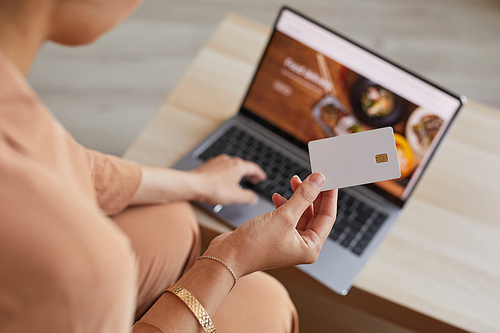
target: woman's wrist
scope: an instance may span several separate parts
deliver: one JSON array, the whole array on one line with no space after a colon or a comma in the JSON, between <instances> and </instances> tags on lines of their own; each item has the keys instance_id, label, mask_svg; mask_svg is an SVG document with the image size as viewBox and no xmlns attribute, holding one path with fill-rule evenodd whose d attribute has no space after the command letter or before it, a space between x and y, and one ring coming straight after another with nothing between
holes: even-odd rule
<instances>
[{"instance_id":1,"label":"woman's wrist","mask_svg":"<svg viewBox=\"0 0 500 333\"><path fill-rule=\"evenodd\" d=\"M234 279L232 275L226 267L220 263L214 260L198 260L190 269L190 270L175 283L185 288L191 292L205 308L210 314L213 314L220 303L230 292L234 286ZM216 295L219 297L214 297Z\"/></svg>"},{"instance_id":2,"label":"woman's wrist","mask_svg":"<svg viewBox=\"0 0 500 333\"><path fill-rule=\"evenodd\" d=\"M198 260L175 284L188 291L205 310L209 316L213 316L225 298L234 286L234 278L225 266L214 260ZM184 302L177 295L170 292L165 292L155 305L157 309L168 311L169 316L156 316L148 313L141 319L162 328L166 331L179 331L182 326L182 331L193 331L200 328L200 323L196 320L197 316L192 311L188 305Z\"/></svg>"},{"instance_id":3,"label":"woman's wrist","mask_svg":"<svg viewBox=\"0 0 500 333\"><path fill-rule=\"evenodd\" d=\"M131 201L131 204L147 204L166 203L180 201L198 200L203 196L205 189L204 181L194 173L190 172L158 167L142 166L142 178L139 187Z\"/></svg>"},{"instance_id":4,"label":"woman's wrist","mask_svg":"<svg viewBox=\"0 0 500 333\"><path fill-rule=\"evenodd\" d=\"M210 196L209 191L209 187L206 180L205 176L199 173L195 170L191 170L186 172L185 171L186 183L189 189L190 195L187 200L191 200L201 202L207 202Z\"/></svg>"},{"instance_id":5,"label":"woman's wrist","mask_svg":"<svg viewBox=\"0 0 500 333\"><path fill-rule=\"evenodd\" d=\"M229 234L224 234L218 237L223 238L222 242L221 240L216 238L209 246L203 256L213 257L218 259L222 261L229 266L236 279L238 279L247 274L243 261L242 263L238 258L239 256L239 251L235 246L230 243Z\"/></svg>"}]
</instances>

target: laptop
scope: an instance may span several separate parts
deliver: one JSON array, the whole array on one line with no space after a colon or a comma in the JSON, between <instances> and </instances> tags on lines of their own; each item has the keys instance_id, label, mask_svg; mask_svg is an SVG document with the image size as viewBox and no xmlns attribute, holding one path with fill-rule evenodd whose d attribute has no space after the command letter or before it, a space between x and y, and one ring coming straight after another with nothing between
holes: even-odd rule
<instances>
[{"instance_id":1,"label":"laptop","mask_svg":"<svg viewBox=\"0 0 500 333\"><path fill-rule=\"evenodd\" d=\"M403 206L409 199L423 173L462 105L466 102L466 98L446 91L288 7L282 7L277 18L269 41L237 115L227 121L179 161L173 168L187 171L222 153L256 162L268 173L267 180L254 186L243 180L241 185L255 191L260 199L257 205L212 206L200 203L202 207L229 225L235 228L256 216L274 210L271 195L277 192L288 198L293 194L288 181L296 174L303 180L311 173L307 147L308 141L389 126L393 127L401 172L399 179L343 189L339 189L338 212L336 222L316 262L298 267L339 294L346 295L363 267L396 221Z\"/></svg>"}]
</instances>

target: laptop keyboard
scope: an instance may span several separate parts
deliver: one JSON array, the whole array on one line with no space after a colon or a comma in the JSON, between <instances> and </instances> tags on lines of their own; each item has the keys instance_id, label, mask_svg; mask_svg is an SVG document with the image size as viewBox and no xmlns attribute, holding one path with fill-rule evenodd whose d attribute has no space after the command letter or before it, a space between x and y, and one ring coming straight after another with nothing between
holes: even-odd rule
<instances>
[{"instance_id":1,"label":"laptop keyboard","mask_svg":"<svg viewBox=\"0 0 500 333\"><path fill-rule=\"evenodd\" d=\"M255 185L243 181L242 186L253 190L270 199L274 193L279 193L289 199L293 193L290 187L290 178L297 174L301 179L305 179L310 173L309 169L303 167L246 132L234 126L230 128L199 156L204 161L221 154L238 157L255 162L268 174L267 180ZM343 190L339 190L337 218L329 237L344 247L350 250L357 255L361 255L387 218L386 214L379 212L372 206L360 200Z\"/></svg>"},{"instance_id":2,"label":"laptop keyboard","mask_svg":"<svg viewBox=\"0 0 500 333\"><path fill-rule=\"evenodd\" d=\"M343 190L339 190L337 214L337 219L329 236L344 247L349 249L357 255L361 255L382 225L388 216L383 213L378 211L373 207L365 202L360 200Z\"/></svg>"},{"instance_id":3,"label":"laptop keyboard","mask_svg":"<svg viewBox=\"0 0 500 333\"><path fill-rule=\"evenodd\" d=\"M243 181L242 186L253 190L267 198L271 198L274 193L279 193L288 199L293 193L290 187L290 180L294 175L298 175L301 179L305 179L310 173L309 170L302 167L301 166L249 134L236 127L232 127L227 131L199 156L203 161L223 153L228 155L242 158L256 163L265 171L268 176L266 180L256 185Z\"/></svg>"}]
</instances>

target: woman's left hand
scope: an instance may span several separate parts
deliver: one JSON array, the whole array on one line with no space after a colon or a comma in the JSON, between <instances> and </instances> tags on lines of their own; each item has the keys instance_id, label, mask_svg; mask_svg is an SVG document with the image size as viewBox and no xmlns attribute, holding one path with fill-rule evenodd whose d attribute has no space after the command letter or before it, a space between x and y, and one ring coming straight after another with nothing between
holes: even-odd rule
<instances>
[{"instance_id":1,"label":"woman's left hand","mask_svg":"<svg viewBox=\"0 0 500 333\"><path fill-rule=\"evenodd\" d=\"M223 154L209 160L207 162L190 172L194 176L199 187L198 196L195 200L212 204L220 204L225 205L241 203L251 204L255 204L259 198L253 191L241 188L239 184L243 178L254 184L264 181L267 177L266 173L255 163L236 157L232 157Z\"/></svg>"},{"instance_id":2,"label":"woman's left hand","mask_svg":"<svg viewBox=\"0 0 500 333\"><path fill-rule=\"evenodd\" d=\"M303 183L296 175L291 181L291 186L294 191L293 196L288 200L278 194L274 194L273 199L276 209L268 213L257 216L233 231L218 236L210 244L205 255L216 257L227 263L233 270L237 277L243 276L259 270L292 266L300 264L311 264L318 258L320 251L332 228L336 217L338 190L322 191L324 184L324 176L316 173L306 178Z\"/></svg>"}]
</instances>

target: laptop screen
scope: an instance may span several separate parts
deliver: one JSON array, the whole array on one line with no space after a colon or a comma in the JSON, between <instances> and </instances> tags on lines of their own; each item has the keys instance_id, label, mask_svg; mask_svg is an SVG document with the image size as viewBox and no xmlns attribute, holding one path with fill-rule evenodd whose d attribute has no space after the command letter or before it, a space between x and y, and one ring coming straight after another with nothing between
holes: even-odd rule
<instances>
[{"instance_id":1,"label":"laptop screen","mask_svg":"<svg viewBox=\"0 0 500 333\"><path fill-rule=\"evenodd\" d=\"M285 7L281 12L266 50L243 103L243 111L249 112L305 145L308 141L389 126L393 126L401 173L401 179L376 183L376 187L402 202L408 198L437 145L462 104L461 99L430 84L405 70L294 12Z\"/></svg>"}]
</instances>

